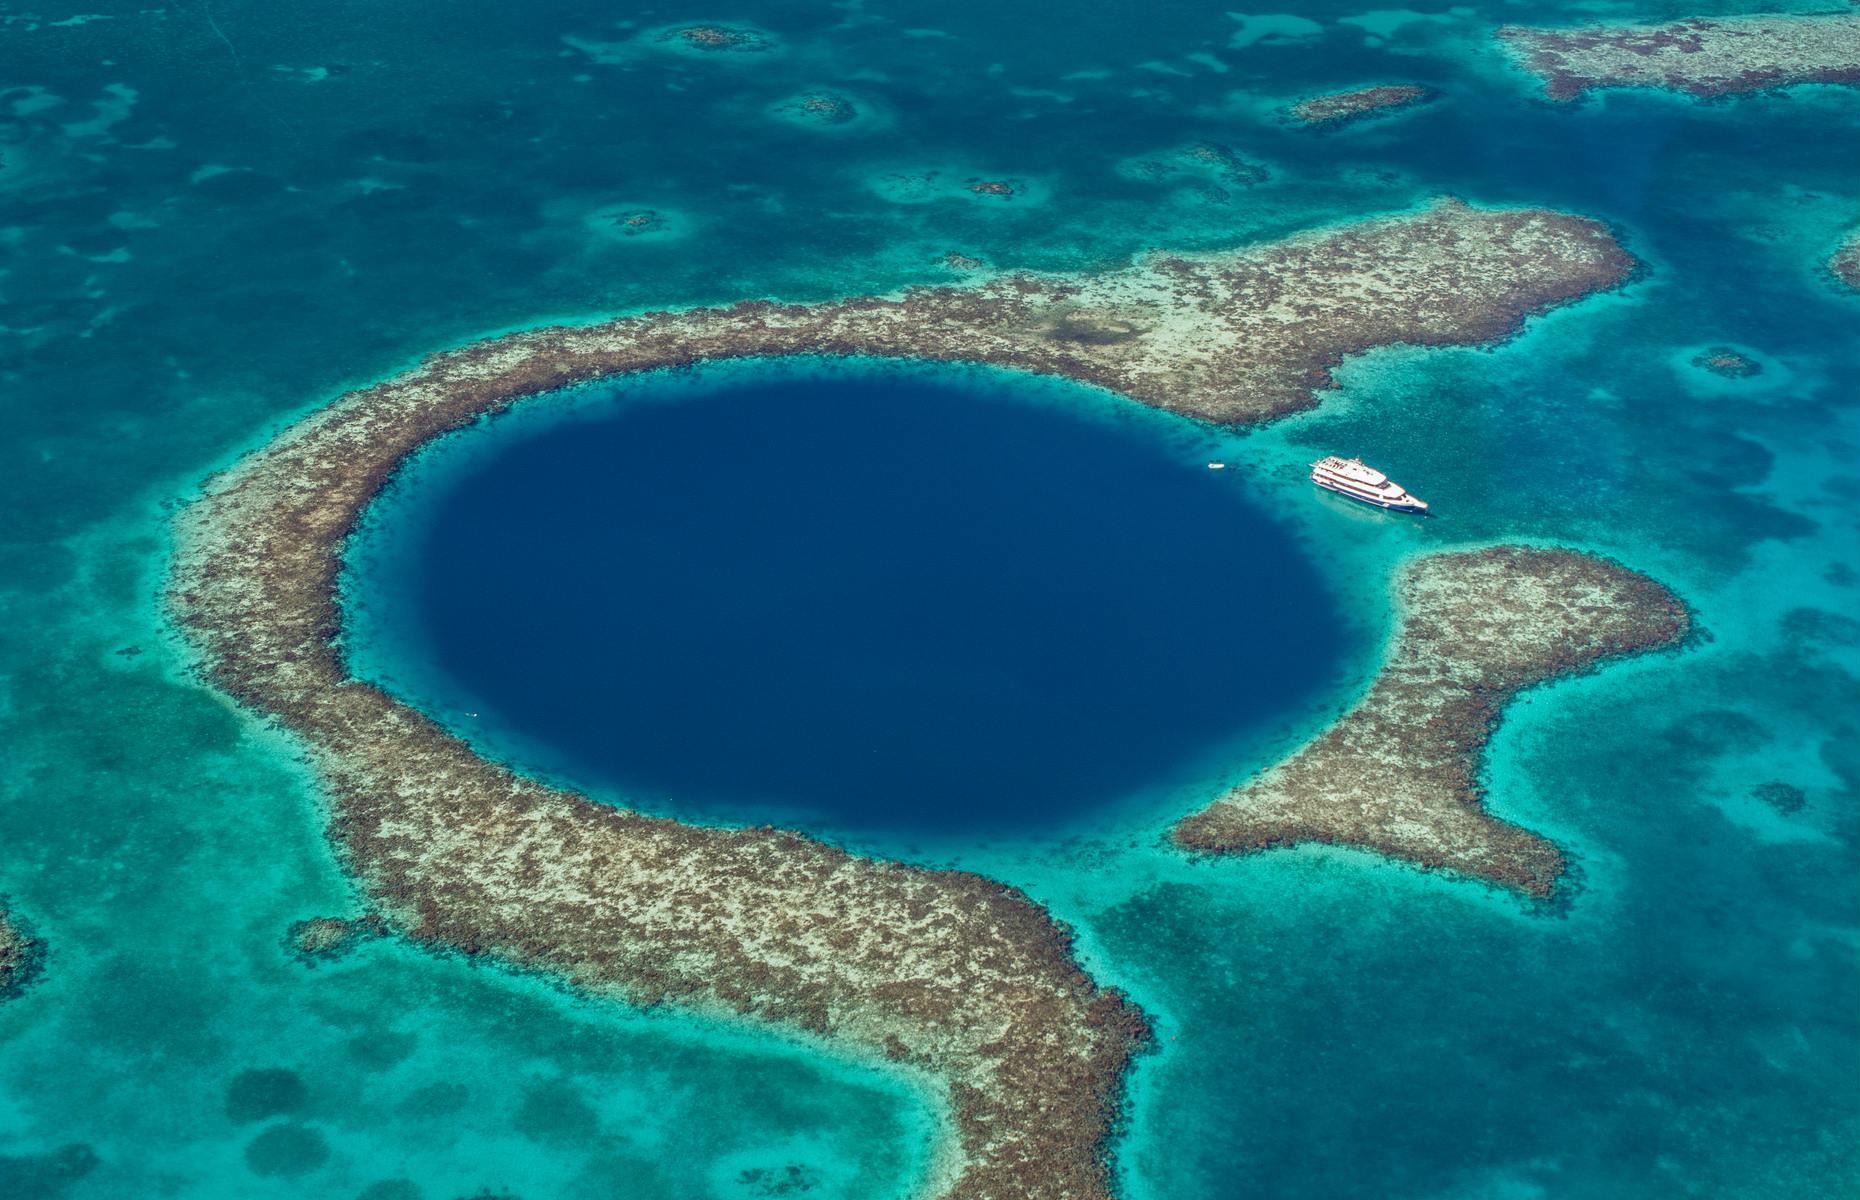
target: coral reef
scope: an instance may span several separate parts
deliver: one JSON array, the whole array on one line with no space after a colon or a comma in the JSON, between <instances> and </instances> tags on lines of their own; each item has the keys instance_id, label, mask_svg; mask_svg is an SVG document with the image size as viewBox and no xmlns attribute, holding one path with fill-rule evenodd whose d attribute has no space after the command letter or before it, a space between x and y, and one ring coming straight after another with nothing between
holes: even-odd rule
<instances>
[{"instance_id":1,"label":"coral reef","mask_svg":"<svg viewBox=\"0 0 1860 1200\"><path fill-rule=\"evenodd\" d=\"M44 943L31 935L21 922L11 914L4 903L0 903L0 1001L18 995L36 975L42 964L44 955Z\"/></svg>"},{"instance_id":2,"label":"coral reef","mask_svg":"<svg viewBox=\"0 0 1860 1200\"><path fill-rule=\"evenodd\" d=\"M1118 167L1119 173L1128 178L1148 182L1165 182L1187 175L1198 175L1236 186L1247 186L1264 182L1271 177L1268 168L1247 159L1229 146L1211 141L1199 141L1144 157L1125 160Z\"/></svg>"},{"instance_id":3,"label":"coral reef","mask_svg":"<svg viewBox=\"0 0 1860 1200\"><path fill-rule=\"evenodd\" d=\"M1264 182L1271 176L1265 167L1246 159L1230 147L1216 142L1202 141L1192 143L1178 151L1176 157L1179 162L1211 172L1225 182L1240 185L1249 185Z\"/></svg>"},{"instance_id":4,"label":"coral reef","mask_svg":"<svg viewBox=\"0 0 1860 1200\"><path fill-rule=\"evenodd\" d=\"M1691 365L1726 379L1741 379L1753 377L1763 372L1761 364L1731 347L1723 346L1714 346L1703 351L1691 359Z\"/></svg>"},{"instance_id":5,"label":"coral reef","mask_svg":"<svg viewBox=\"0 0 1860 1200\"><path fill-rule=\"evenodd\" d=\"M1292 105L1287 111L1292 119L1307 125L1339 125L1369 116L1414 107L1432 100L1437 95L1432 89L1417 85L1379 85L1309 97Z\"/></svg>"},{"instance_id":6,"label":"coral reef","mask_svg":"<svg viewBox=\"0 0 1860 1200\"><path fill-rule=\"evenodd\" d=\"M1469 344L1508 335L1527 314L1622 283L1634 264L1598 223L1547 211L1478 209L1449 201L1412 215L1342 226L1231 253L1150 256L1126 269L1094 276L1021 275L805 306L759 301L510 334L430 357L412 371L339 399L212 480L178 519L170 603L213 684L301 738L329 793L334 842L382 916L415 940L551 974L594 993L774 1024L923 1071L947 1089L953 1129L935 1184L943 1197L1022 1199L1107 1196L1106 1148L1129 1059L1149 1041L1145 1018L1118 992L1098 986L1074 963L1068 932L1020 892L971 874L872 861L784 830L705 828L610 807L511 773L395 698L350 676L336 642L342 548L365 508L403 461L436 437L535 395L600 377L709 360L791 354L860 354L993 363L1103 384L1146 404L1228 423L1256 423L1308 407L1342 356L1384 343Z\"/></svg>"},{"instance_id":7,"label":"coral reef","mask_svg":"<svg viewBox=\"0 0 1860 1200\"><path fill-rule=\"evenodd\" d=\"M380 917L371 915L356 919L320 917L293 922L287 933L286 945L293 955L308 963L333 960L345 956L364 941L387 934L387 925Z\"/></svg>"},{"instance_id":8,"label":"coral reef","mask_svg":"<svg viewBox=\"0 0 1860 1200\"><path fill-rule=\"evenodd\" d=\"M1553 843L1485 812L1478 775L1484 748L1505 704L1525 687L1614 658L1676 643L1690 625L1687 609L1660 585L1615 563L1571 551L1501 546L1473 551L1430 555L1410 562L1397 582L1400 622L1394 646L1367 694L1345 716L1292 756L1178 824L1172 834L1179 846L1200 851L1247 851L1306 842L1367 847L1390 857L1475 877L1536 897L1548 896L1566 865Z\"/></svg>"},{"instance_id":9,"label":"coral reef","mask_svg":"<svg viewBox=\"0 0 1860 1200\"><path fill-rule=\"evenodd\" d=\"M1197 141L1149 155L1124 160L1117 165L1118 173L1128 179L1149 183L1184 185L1199 192L1202 199L1217 203L1231 200L1230 188L1252 187L1267 182L1272 175L1268 168L1250 160L1226 144L1210 141Z\"/></svg>"},{"instance_id":10,"label":"coral reef","mask_svg":"<svg viewBox=\"0 0 1860 1200\"><path fill-rule=\"evenodd\" d=\"M850 99L836 93L818 91L805 93L775 107L776 113L798 124L817 126L842 126L859 119L859 110Z\"/></svg>"},{"instance_id":11,"label":"coral reef","mask_svg":"<svg viewBox=\"0 0 1860 1200\"><path fill-rule=\"evenodd\" d=\"M1860 11L1815 15L1759 14L1711 19L1694 19L1659 25L1601 24L1565 28L1503 27L1496 33L1520 66L1543 80L1548 97L1566 101L1596 87L1659 87L1705 97L1782 87L1805 82L1860 84Z\"/></svg>"},{"instance_id":12,"label":"coral reef","mask_svg":"<svg viewBox=\"0 0 1860 1200\"><path fill-rule=\"evenodd\" d=\"M1828 266L1834 276L1849 287L1860 291L1860 229L1846 238L1829 260Z\"/></svg>"},{"instance_id":13,"label":"coral reef","mask_svg":"<svg viewBox=\"0 0 1860 1200\"><path fill-rule=\"evenodd\" d=\"M1801 812L1807 805L1806 793L1799 787L1779 781L1770 781L1757 785L1753 790L1752 795L1781 815L1788 816Z\"/></svg>"},{"instance_id":14,"label":"coral reef","mask_svg":"<svg viewBox=\"0 0 1860 1200\"><path fill-rule=\"evenodd\" d=\"M702 53L749 53L766 52L772 46L767 37L755 31L721 25L703 24L671 29L661 34L659 40L672 46Z\"/></svg>"},{"instance_id":15,"label":"coral reef","mask_svg":"<svg viewBox=\"0 0 1860 1200\"><path fill-rule=\"evenodd\" d=\"M992 206L1010 204L1016 207L1038 205L1044 201L1046 189L1040 182L1019 177L983 175L957 167L888 171L872 175L867 182L873 191L888 201L905 204L923 204L950 201L961 201Z\"/></svg>"},{"instance_id":16,"label":"coral reef","mask_svg":"<svg viewBox=\"0 0 1860 1200\"><path fill-rule=\"evenodd\" d=\"M602 215L614 232L629 237L652 233L663 228L665 221L661 213L651 209L633 209Z\"/></svg>"}]
</instances>

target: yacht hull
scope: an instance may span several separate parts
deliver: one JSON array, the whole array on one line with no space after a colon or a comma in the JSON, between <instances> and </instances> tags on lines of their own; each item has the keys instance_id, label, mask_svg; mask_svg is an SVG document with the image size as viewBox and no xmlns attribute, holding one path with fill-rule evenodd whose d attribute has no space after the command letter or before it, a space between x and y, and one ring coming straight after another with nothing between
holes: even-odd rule
<instances>
[{"instance_id":1,"label":"yacht hull","mask_svg":"<svg viewBox=\"0 0 1860 1200\"><path fill-rule=\"evenodd\" d=\"M1347 487L1313 475L1312 480L1319 487L1361 503L1389 511L1423 515L1428 511L1425 505L1396 501L1390 501L1377 497L1356 492Z\"/></svg>"}]
</instances>

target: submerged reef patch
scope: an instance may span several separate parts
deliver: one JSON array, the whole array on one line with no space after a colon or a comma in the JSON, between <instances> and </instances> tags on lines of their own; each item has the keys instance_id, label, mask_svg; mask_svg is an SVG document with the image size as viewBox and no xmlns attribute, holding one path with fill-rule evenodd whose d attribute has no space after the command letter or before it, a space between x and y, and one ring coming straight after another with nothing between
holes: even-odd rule
<instances>
[{"instance_id":1,"label":"submerged reef patch","mask_svg":"<svg viewBox=\"0 0 1860 1200\"><path fill-rule=\"evenodd\" d=\"M245 1069L232 1079L227 1088L224 1107L227 1118L236 1123L245 1124L295 1114L303 1108L308 1098L307 1089L301 1076L297 1072L281 1067Z\"/></svg>"},{"instance_id":2,"label":"submerged reef patch","mask_svg":"<svg viewBox=\"0 0 1860 1200\"><path fill-rule=\"evenodd\" d=\"M1413 215L1349 224L1235 252L1155 256L1102 275L1006 274L977 282L801 306L758 301L507 335L430 357L408 373L338 399L211 481L178 519L170 603L212 684L298 735L327 787L333 839L382 916L416 941L547 973L593 993L774 1024L920 1070L946 1087L954 1134L936 1173L939 1196L1011 1200L1109 1195L1106 1153L1128 1062L1150 1039L1144 1016L1120 992L1098 986L1074 962L1069 932L1020 892L973 874L875 861L775 828L707 828L614 808L512 773L388 693L352 678L337 643L342 549L369 502L408 457L438 436L534 395L597 378L709 360L801 354L863 355L993 363L1106 386L1146 404L1218 422L1253 424L1307 408L1343 356L1383 344L1464 345L1506 336L1530 313L1622 283L1634 263L1599 223L1548 211L1478 209L1450 201ZM1491 599L1462 579L1469 605ZM1272 836L1299 837L1295 821Z\"/></svg>"},{"instance_id":3,"label":"submerged reef patch","mask_svg":"<svg viewBox=\"0 0 1860 1200\"><path fill-rule=\"evenodd\" d=\"M862 115L860 107L849 97L833 91L819 90L803 93L777 103L770 111L780 119L807 128L842 128L857 122Z\"/></svg>"},{"instance_id":4,"label":"submerged reef patch","mask_svg":"<svg viewBox=\"0 0 1860 1200\"><path fill-rule=\"evenodd\" d=\"M66 1195L101 1164L102 1160L89 1143L72 1142L46 1153L21 1155L0 1155L0 1196L55 1200Z\"/></svg>"},{"instance_id":5,"label":"submerged reef patch","mask_svg":"<svg viewBox=\"0 0 1860 1200\"><path fill-rule=\"evenodd\" d=\"M656 41L666 48L689 53L715 54L768 53L774 45L769 36L758 30L718 24L697 24L668 29L658 34Z\"/></svg>"},{"instance_id":6,"label":"submerged reef patch","mask_svg":"<svg viewBox=\"0 0 1860 1200\"><path fill-rule=\"evenodd\" d=\"M584 222L588 229L602 237L618 239L647 238L659 238L677 235L680 231L680 222L677 215L660 209L640 206L615 205L602 208L589 215Z\"/></svg>"},{"instance_id":7,"label":"submerged reef patch","mask_svg":"<svg viewBox=\"0 0 1860 1200\"><path fill-rule=\"evenodd\" d=\"M1767 805L1780 815L1791 816L1801 812L1807 805L1806 793L1800 787L1780 781L1768 781L1758 785L1751 791L1754 797Z\"/></svg>"},{"instance_id":8,"label":"submerged reef patch","mask_svg":"<svg viewBox=\"0 0 1860 1200\"><path fill-rule=\"evenodd\" d=\"M1829 260L1828 266L1836 278L1851 288L1860 290L1860 229L1848 235Z\"/></svg>"},{"instance_id":9,"label":"submerged reef patch","mask_svg":"<svg viewBox=\"0 0 1860 1200\"><path fill-rule=\"evenodd\" d=\"M1732 347L1720 345L1710 347L1702 351L1690 360L1693 366L1717 376L1728 379L1745 379L1761 374L1763 367L1758 361Z\"/></svg>"},{"instance_id":10,"label":"submerged reef patch","mask_svg":"<svg viewBox=\"0 0 1860 1200\"><path fill-rule=\"evenodd\" d=\"M320 917L292 922L284 943L294 957L311 965L344 957L363 942L387 935L386 923L379 917L373 915L355 919Z\"/></svg>"},{"instance_id":11,"label":"submerged reef patch","mask_svg":"<svg viewBox=\"0 0 1860 1200\"><path fill-rule=\"evenodd\" d=\"M1271 172L1264 166L1248 159L1228 145L1212 141L1197 141L1148 155L1126 159L1118 164L1118 173L1126 178L1146 182L1165 182L1184 176L1200 176L1233 186L1249 186L1267 181Z\"/></svg>"},{"instance_id":12,"label":"submerged reef patch","mask_svg":"<svg viewBox=\"0 0 1860 1200\"><path fill-rule=\"evenodd\" d=\"M1149 154L1125 159L1116 164L1116 172L1124 178L1143 183L1170 184L1193 190L1201 199L1213 203L1226 203L1232 199L1230 189L1252 187L1268 182L1272 176L1269 168L1244 156L1228 145L1213 141L1197 141Z\"/></svg>"},{"instance_id":13,"label":"submerged reef patch","mask_svg":"<svg viewBox=\"0 0 1860 1200\"><path fill-rule=\"evenodd\" d=\"M892 203L921 204L955 200L993 204L1008 203L1022 205L1043 203L1046 197L1046 188L1035 181L1015 176L985 175L955 170L930 169L881 172L868 178L867 185L875 194Z\"/></svg>"},{"instance_id":14,"label":"submerged reef patch","mask_svg":"<svg viewBox=\"0 0 1860 1200\"><path fill-rule=\"evenodd\" d=\"M246 1146L244 1156L248 1169L258 1176L291 1178L312 1172L323 1166L331 1156L330 1146L323 1134L309 1127L291 1123L283 1123L267 1129L255 1136Z\"/></svg>"},{"instance_id":15,"label":"submerged reef patch","mask_svg":"<svg viewBox=\"0 0 1860 1200\"><path fill-rule=\"evenodd\" d=\"M1308 97L1293 104L1286 113L1293 120L1306 125L1319 126L1337 126L1371 116L1415 107L1433 100L1438 95L1433 89L1418 85L1379 85Z\"/></svg>"},{"instance_id":16,"label":"submerged reef patch","mask_svg":"<svg viewBox=\"0 0 1860 1200\"><path fill-rule=\"evenodd\" d=\"M1305 843L1357 846L1428 867L1475 877L1536 897L1548 896L1565 869L1564 855L1550 841L1487 813L1478 776L1484 749L1504 707L1521 689L1610 659L1677 643L1691 627L1687 608L1660 584L1615 563L1573 551L1502 546L1421 557L1404 568L1396 585L1400 623L1390 656L1365 696L1347 714L1291 757L1179 823L1172 832L1177 845L1199 851L1248 851Z\"/></svg>"},{"instance_id":17,"label":"submerged reef patch","mask_svg":"<svg viewBox=\"0 0 1860 1200\"><path fill-rule=\"evenodd\" d=\"M1496 33L1520 66L1543 80L1548 97L1565 101L1597 87L1658 87L1705 97L1782 87L1803 83L1860 84L1860 11L1817 15L1758 14L1717 19L1690 19L1662 25L1602 24L1563 28L1505 26Z\"/></svg>"},{"instance_id":18,"label":"submerged reef patch","mask_svg":"<svg viewBox=\"0 0 1860 1200\"><path fill-rule=\"evenodd\" d=\"M21 921L11 913L4 902L0 902L0 1001L17 996L38 973L43 964L45 945L41 939L33 937Z\"/></svg>"}]
</instances>

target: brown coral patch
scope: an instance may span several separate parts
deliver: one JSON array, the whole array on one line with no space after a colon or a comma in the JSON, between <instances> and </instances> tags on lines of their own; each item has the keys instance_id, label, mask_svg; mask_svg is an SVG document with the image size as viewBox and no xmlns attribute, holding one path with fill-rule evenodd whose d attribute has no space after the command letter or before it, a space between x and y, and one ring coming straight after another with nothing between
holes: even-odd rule
<instances>
[{"instance_id":1,"label":"brown coral patch","mask_svg":"<svg viewBox=\"0 0 1860 1200\"><path fill-rule=\"evenodd\" d=\"M695 50L707 52L760 52L769 49L768 39L752 31L717 25L695 25L669 31L661 36L661 41L672 41Z\"/></svg>"},{"instance_id":2,"label":"brown coral patch","mask_svg":"<svg viewBox=\"0 0 1860 1200\"><path fill-rule=\"evenodd\" d=\"M1828 265L1830 270L1836 278L1850 288L1860 290L1860 231L1856 231L1848 236L1830 259Z\"/></svg>"},{"instance_id":3,"label":"brown coral patch","mask_svg":"<svg viewBox=\"0 0 1860 1200\"><path fill-rule=\"evenodd\" d=\"M844 96L829 92L809 92L777 107L777 111L816 125L831 126L847 125L859 118L859 110L851 100Z\"/></svg>"},{"instance_id":4,"label":"brown coral patch","mask_svg":"<svg viewBox=\"0 0 1860 1200\"><path fill-rule=\"evenodd\" d=\"M1746 379L1762 373L1761 363L1730 347L1716 346L1707 349L1690 359L1693 366L1723 378L1732 379Z\"/></svg>"},{"instance_id":5,"label":"brown coral patch","mask_svg":"<svg viewBox=\"0 0 1860 1200\"><path fill-rule=\"evenodd\" d=\"M1294 104L1288 111L1293 120L1309 125L1338 125L1376 114L1414 107L1434 99L1436 94L1432 89L1417 85L1381 85L1309 97Z\"/></svg>"},{"instance_id":6,"label":"brown coral patch","mask_svg":"<svg viewBox=\"0 0 1860 1200\"><path fill-rule=\"evenodd\" d=\"M1291 757L1176 825L1172 837L1184 848L1205 851L1248 851L1308 842L1363 847L1422 866L1476 877L1536 897L1548 896L1565 867L1564 855L1550 841L1488 814L1477 775L1487 741L1505 705L1523 688L1618 657L1676 643L1690 628L1687 608L1659 584L1617 564L1577 552L1504 546L1418 558L1403 571L1397 586L1400 625L1394 647L1367 694L1345 716Z\"/></svg>"},{"instance_id":7,"label":"brown coral patch","mask_svg":"<svg viewBox=\"0 0 1860 1200\"><path fill-rule=\"evenodd\" d=\"M13 916L4 904L0 902L0 1001L18 995L37 975L43 964L45 949L44 941L32 936L23 923Z\"/></svg>"},{"instance_id":8,"label":"brown coral patch","mask_svg":"<svg viewBox=\"0 0 1860 1200\"><path fill-rule=\"evenodd\" d=\"M1818 15L1759 14L1718 19L1690 19L1663 25L1606 24L1569 28L1502 27L1496 33L1521 67L1542 79L1549 98L1568 101L1590 89L1608 87L1657 87L1706 97L1770 89L1804 83L1860 84L1860 13L1844 12Z\"/></svg>"},{"instance_id":9,"label":"brown coral patch","mask_svg":"<svg viewBox=\"0 0 1860 1200\"><path fill-rule=\"evenodd\" d=\"M342 958L364 941L383 936L388 932L386 924L380 917L371 915L360 918L317 917L293 922L286 934L286 945L293 955L308 963Z\"/></svg>"}]
</instances>

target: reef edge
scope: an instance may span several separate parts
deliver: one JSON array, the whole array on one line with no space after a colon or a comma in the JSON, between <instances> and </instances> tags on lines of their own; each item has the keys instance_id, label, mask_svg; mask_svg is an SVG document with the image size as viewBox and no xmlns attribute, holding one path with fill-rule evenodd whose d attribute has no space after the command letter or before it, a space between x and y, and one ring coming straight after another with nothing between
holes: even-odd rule
<instances>
[{"instance_id":1,"label":"reef edge","mask_svg":"<svg viewBox=\"0 0 1860 1200\"><path fill-rule=\"evenodd\" d=\"M1286 759L1176 824L1170 835L1177 846L1202 853L1248 852L1307 843L1355 846L1428 869L1477 878L1539 900L1550 896L1568 867L1563 851L1547 839L1489 814L1479 772L1490 737L1513 698L1530 687L1685 640L1694 625L1687 605L1656 581L1608 559L1572 550L1502 545L1473 550L1434 553L1409 561L1396 579L1397 627L1387 659L1351 710Z\"/></svg>"},{"instance_id":2,"label":"reef edge","mask_svg":"<svg viewBox=\"0 0 1860 1200\"><path fill-rule=\"evenodd\" d=\"M1570 101L1593 89L1617 87L1654 87L1704 98L1766 90L1807 83L1860 84L1860 12L1802 15L1765 13L1709 19L1695 18L1663 24L1595 24L1566 27L1503 26L1495 34L1520 67L1542 80L1547 98Z\"/></svg>"}]
</instances>

